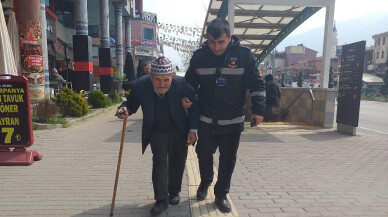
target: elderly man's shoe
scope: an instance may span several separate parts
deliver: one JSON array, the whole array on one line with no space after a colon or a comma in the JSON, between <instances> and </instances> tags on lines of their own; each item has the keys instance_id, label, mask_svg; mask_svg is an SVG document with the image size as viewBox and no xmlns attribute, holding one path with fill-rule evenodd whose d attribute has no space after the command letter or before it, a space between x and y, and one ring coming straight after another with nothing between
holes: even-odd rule
<instances>
[{"instance_id":1,"label":"elderly man's shoe","mask_svg":"<svg viewBox=\"0 0 388 217\"><path fill-rule=\"evenodd\" d=\"M169 196L169 204L172 205L177 205L180 201L180 195L177 193L171 193Z\"/></svg>"},{"instance_id":2,"label":"elderly man's shoe","mask_svg":"<svg viewBox=\"0 0 388 217\"><path fill-rule=\"evenodd\" d=\"M157 200L153 206L150 212L151 212L152 215L155 215L159 214L168 208L169 204L168 206L167 200Z\"/></svg>"},{"instance_id":3,"label":"elderly man's shoe","mask_svg":"<svg viewBox=\"0 0 388 217\"><path fill-rule=\"evenodd\" d=\"M215 200L215 202L221 212L227 213L231 212L231 206L226 196L221 197L217 197L216 195Z\"/></svg>"},{"instance_id":4,"label":"elderly man's shoe","mask_svg":"<svg viewBox=\"0 0 388 217\"><path fill-rule=\"evenodd\" d=\"M206 185L201 183L198 188L197 193L197 199L201 201L205 199L207 196L209 185Z\"/></svg>"}]
</instances>

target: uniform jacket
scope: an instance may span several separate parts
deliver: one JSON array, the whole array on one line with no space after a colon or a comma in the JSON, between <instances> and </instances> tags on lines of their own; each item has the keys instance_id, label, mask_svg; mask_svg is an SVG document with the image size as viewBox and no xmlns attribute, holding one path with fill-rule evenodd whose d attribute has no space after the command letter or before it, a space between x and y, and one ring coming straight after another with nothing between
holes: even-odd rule
<instances>
[{"instance_id":1,"label":"uniform jacket","mask_svg":"<svg viewBox=\"0 0 388 217\"><path fill-rule=\"evenodd\" d=\"M179 132L186 134L188 133L190 129L198 129L199 110L193 92L186 83L184 78L179 76L174 76L170 88L167 92L168 96L170 113L173 120ZM120 107L126 106L130 115L136 112L140 105L143 113L142 136L142 152L143 154L150 141L150 137L154 121L154 114L155 110L154 103L154 89L149 75L145 75L133 83L131 91L127 98L127 101L123 103ZM188 97L193 103L191 107L187 110L181 106L181 98Z\"/></svg>"},{"instance_id":2,"label":"uniform jacket","mask_svg":"<svg viewBox=\"0 0 388 217\"><path fill-rule=\"evenodd\" d=\"M243 123L245 119L245 107L246 89L250 89L252 105L252 113L258 115L263 116L265 112L265 87L263 79L257 75L256 64L255 58L249 48L243 47L239 45L239 39L233 35L231 42L223 55L219 56L214 55L210 49L206 40L203 47L194 52L190 65L185 77L187 81L198 95L198 101L200 108L200 129L211 131L217 134L240 132L243 130ZM215 84L219 77L226 81L225 85Z\"/></svg>"}]
</instances>

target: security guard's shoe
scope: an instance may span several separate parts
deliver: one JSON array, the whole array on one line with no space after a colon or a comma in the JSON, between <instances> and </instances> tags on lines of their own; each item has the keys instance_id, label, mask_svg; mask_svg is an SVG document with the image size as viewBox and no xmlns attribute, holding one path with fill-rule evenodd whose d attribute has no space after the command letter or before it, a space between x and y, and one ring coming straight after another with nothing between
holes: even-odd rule
<instances>
[{"instance_id":1,"label":"security guard's shoe","mask_svg":"<svg viewBox=\"0 0 388 217\"><path fill-rule=\"evenodd\" d=\"M172 205L177 205L180 201L180 197L179 193L173 193L169 194L169 204Z\"/></svg>"},{"instance_id":2,"label":"security guard's shoe","mask_svg":"<svg viewBox=\"0 0 388 217\"><path fill-rule=\"evenodd\" d=\"M197 199L201 201L205 199L207 197L209 185L204 185L206 184L201 183L198 188L197 193Z\"/></svg>"},{"instance_id":3,"label":"security guard's shoe","mask_svg":"<svg viewBox=\"0 0 388 217\"><path fill-rule=\"evenodd\" d=\"M215 202L221 212L227 213L231 212L231 205L228 200L226 196L221 197L217 197L216 195L215 200Z\"/></svg>"},{"instance_id":4,"label":"security guard's shoe","mask_svg":"<svg viewBox=\"0 0 388 217\"><path fill-rule=\"evenodd\" d=\"M168 208L169 205L168 204L167 200L157 200L150 211L151 215L155 215L159 214Z\"/></svg>"}]
</instances>

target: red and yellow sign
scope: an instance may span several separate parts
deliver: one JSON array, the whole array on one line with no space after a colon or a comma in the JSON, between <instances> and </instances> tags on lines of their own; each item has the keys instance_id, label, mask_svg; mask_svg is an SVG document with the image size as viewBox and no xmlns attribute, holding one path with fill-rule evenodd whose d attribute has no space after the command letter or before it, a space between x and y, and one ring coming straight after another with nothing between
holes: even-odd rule
<instances>
[{"instance_id":1,"label":"red and yellow sign","mask_svg":"<svg viewBox=\"0 0 388 217\"><path fill-rule=\"evenodd\" d=\"M33 144L33 136L31 114L28 83L27 79L22 76L0 75L0 147L28 147Z\"/></svg>"}]
</instances>

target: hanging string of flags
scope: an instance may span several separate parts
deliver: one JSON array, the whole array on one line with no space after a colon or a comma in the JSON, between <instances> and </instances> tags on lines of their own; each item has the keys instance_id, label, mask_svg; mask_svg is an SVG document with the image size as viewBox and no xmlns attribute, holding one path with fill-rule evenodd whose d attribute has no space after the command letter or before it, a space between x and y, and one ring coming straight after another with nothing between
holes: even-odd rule
<instances>
[{"instance_id":1,"label":"hanging string of flags","mask_svg":"<svg viewBox=\"0 0 388 217\"><path fill-rule=\"evenodd\" d=\"M179 52L187 53L191 53L196 50L199 46L199 40L202 33L202 28L190 27L163 23L159 22L158 25L159 39L159 43L173 48Z\"/></svg>"},{"instance_id":2,"label":"hanging string of flags","mask_svg":"<svg viewBox=\"0 0 388 217\"><path fill-rule=\"evenodd\" d=\"M161 32L165 33L169 33L178 35L182 35L191 37L196 38L200 37L202 32L202 28L198 28L194 27L183 26L171 24L169 24L158 22L158 27L160 31Z\"/></svg>"}]
</instances>

